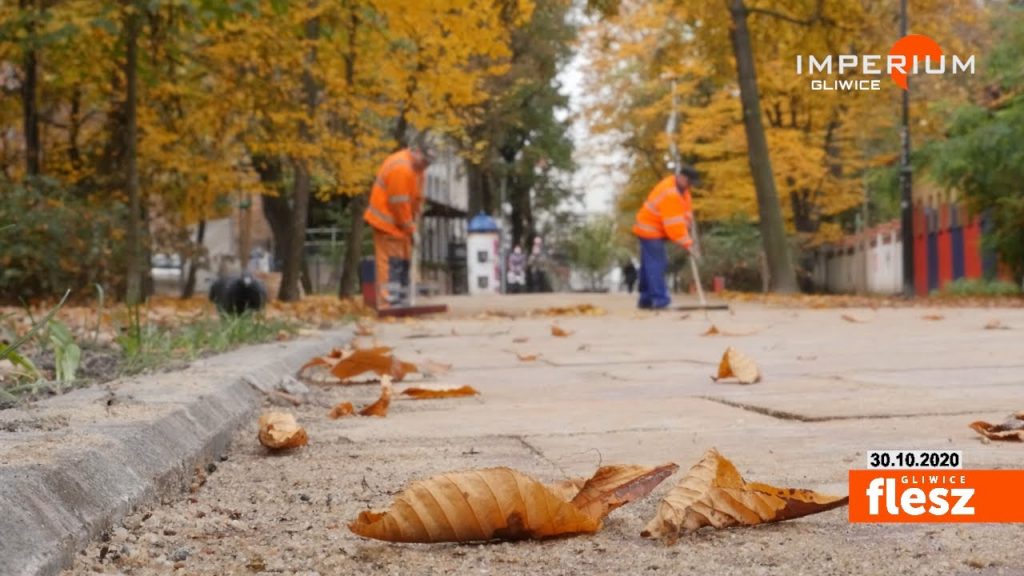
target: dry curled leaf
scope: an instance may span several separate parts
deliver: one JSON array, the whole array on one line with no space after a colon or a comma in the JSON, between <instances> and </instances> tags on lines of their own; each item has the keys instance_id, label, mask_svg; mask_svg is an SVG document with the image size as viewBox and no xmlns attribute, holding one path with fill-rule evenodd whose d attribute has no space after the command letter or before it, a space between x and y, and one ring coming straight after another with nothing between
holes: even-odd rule
<instances>
[{"instance_id":1,"label":"dry curled leaf","mask_svg":"<svg viewBox=\"0 0 1024 576\"><path fill-rule=\"evenodd\" d=\"M735 377L740 384L749 384L759 382L761 379L760 369L753 360L732 347L726 349L720 362L717 375L711 378L716 381L726 378Z\"/></svg>"},{"instance_id":2,"label":"dry curled leaf","mask_svg":"<svg viewBox=\"0 0 1024 576\"><path fill-rule=\"evenodd\" d=\"M922 316L922 319L929 321L939 321L944 319L944 315L938 314L927 314Z\"/></svg>"},{"instance_id":3,"label":"dry curled leaf","mask_svg":"<svg viewBox=\"0 0 1024 576\"><path fill-rule=\"evenodd\" d=\"M357 348L350 350L346 350L335 348L326 356L314 358L305 364L299 371L299 377L307 377L310 369L316 367L326 367L330 374L342 381L346 381L371 371L380 376L389 375L396 381L401 381L408 373L415 373L419 371L418 367L414 364L402 361L392 355L392 348L381 346L369 348Z\"/></svg>"},{"instance_id":4,"label":"dry curled leaf","mask_svg":"<svg viewBox=\"0 0 1024 576\"><path fill-rule=\"evenodd\" d=\"M513 469L495 468L445 474L414 483L398 495L390 508L384 512L364 511L349 527L355 533L365 537L394 542L459 542L540 538L582 533L593 533L600 529L603 517L611 510L645 495L667 476L666 467L652 468L610 466L601 468L576 494L571 503L567 498L576 488L576 482L558 483L553 488Z\"/></svg>"},{"instance_id":5,"label":"dry curled leaf","mask_svg":"<svg viewBox=\"0 0 1024 576\"><path fill-rule=\"evenodd\" d=\"M311 369L315 367L325 367L329 369L334 367L346 352L340 348L333 348L327 355L315 357L310 360L298 370L298 376L302 377Z\"/></svg>"},{"instance_id":6,"label":"dry curled leaf","mask_svg":"<svg viewBox=\"0 0 1024 576\"><path fill-rule=\"evenodd\" d=\"M384 512L363 511L349 527L352 532L365 537L394 542L459 542L540 538L579 533L594 533L600 528L600 520L586 516L570 503L562 499L537 480L509 468L492 468L480 470L445 474L414 483L400 493L390 508Z\"/></svg>"},{"instance_id":7,"label":"dry curled leaf","mask_svg":"<svg viewBox=\"0 0 1024 576\"><path fill-rule=\"evenodd\" d=\"M360 410L359 414L363 416L369 416L386 417L392 395L392 382L390 377L385 375L381 381L381 394L378 400L372 404Z\"/></svg>"},{"instance_id":8,"label":"dry curled leaf","mask_svg":"<svg viewBox=\"0 0 1024 576\"><path fill-rule=\"evenodd\" d=\"M732 463L712 448L663 499L655 516L641 533L645 537L674 537L682 532L691 532L705 526L720 528L740 525L747 526L786 520L824 511L845 505L849 498L824 495L806 489L779 488L765 484L745 482Z\"/></svg>"},{"instance_id":9,"label":"dry curled leaf","mask_svg":"<svg viewBox=\"0 0 1024 576\"><path fill-rule=\"evenodd\" d=\"M983 421L975 421L968 426L989 440L1010 441L1024 441L1024 410L1011 416L1001 424L994 425Z\"/></svg>"},{"instance_id":10,"label":"dry curled leaf","mask_svg":"<svg viewBox=\"0 0 1024 576\"><path fill-rule=\"evenodd\" d=\"M565 330L559 326L552 324L551 331L552 336L559 337L566 337L570 336L573 332Z\"/></svg>"},{"instance_id":11,"label":"dry curled leaf","mask_svg":"<svg viewBox=\"0 0 1024 576\"><path fill-rule=\"evenodd\" d=\"M431 399L472 396L480 393L471 386L465 385L460 387L437 388L415 387L407 388L402 391L402 395L406 395L416 399Z\"/></svg>"},{"instance_id":12,"label":"dry curled leaf","mask_svg":"<svg viewBox=\"0 0 1024 576\"><path fill-rule=\"evenodd\" d=\"M354 408L351 402L341 402L334 406L328 415L329 418L336 419L356 414Z\"/></svg>"},{"instance_id":13,"label":"dry curled leaf","mask_svg":"<svg viewBox=\"0 0 1024 576\"><path fill-rule=\"evenodd\" d=\"M542 355L538 354L531 354L517 353L517 356L520 361L527 362L532 362L537 360Z\"/></svg>"},{"instance_id":14,"label":"dry curled leaf","mask_svg":"<svg viewBox=\"0 0 1024 576\"><path fill-rule=\"evenodd\" d=\"M703 336L708 336L719 335L720 331L716 325L712 324L705 332L700 335Z\"/></svg>"},{"instance_id":15,"label":"dry curled leaf","mask_svg":"<svg viewBox=\"0 0 1024 576\"><path fill-rule=\"evenodd\" d=\"M587 516L602 518L615 509L647 495L658 485L678 470L678 464L668 463L654 468L632 465L602 466L583 486L570 502Z\"/></svg>"},{"instance_id":16,"label":"dry curled leaf","mask_svg":"<svg viewBox=\"0 0 1024 576\"><path fill-rule=\"evenodd\" d=\"M260 416L258 423L259 430L258 437L261 444L271 450L287 449L302 446L308 444L308 437L304 429L298 425L295 418L292 414L283 412L268 412Z\"/></svg>"}]
</instances>

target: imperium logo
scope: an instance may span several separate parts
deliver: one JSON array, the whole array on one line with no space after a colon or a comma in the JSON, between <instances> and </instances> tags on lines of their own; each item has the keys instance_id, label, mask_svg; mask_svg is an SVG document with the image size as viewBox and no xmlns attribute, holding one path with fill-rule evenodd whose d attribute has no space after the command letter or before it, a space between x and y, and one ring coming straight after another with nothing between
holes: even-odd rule
<instances>
[{"instance_id":1,"label":"imperium logo","mask_svg":"<svg viewBox=\"0 0 1024 576\"><path fill-rule=\"evenodd\" d=\"M975 74L975 56L971 55L965 58L955 55L946 56L938 44L928 36L912 34L899 39L886 55L874 54L843 54L822 56L808 55L796 55L796 75L811 77L810 88L816 91L857 91L881 89L881 80L872 76L887 75L904 90L909 90L908 76L917 74L936 75ZM846 74L854 77L843 78Z\"/></svg>"}]
</instances>

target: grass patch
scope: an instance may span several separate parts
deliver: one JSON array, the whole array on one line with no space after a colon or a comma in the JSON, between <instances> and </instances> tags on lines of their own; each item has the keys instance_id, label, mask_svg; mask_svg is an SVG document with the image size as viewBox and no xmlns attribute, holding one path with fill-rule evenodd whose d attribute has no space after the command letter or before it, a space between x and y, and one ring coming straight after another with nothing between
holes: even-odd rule
<instances>
[{"instance_id":1,"label":"grass patch","mask_svg":"<svg viewBox=\"0 0 1024 576\"><path fill-rule=\"evenodd\" d=\"M8 345L0 345L0 358L9 364L0 371L0 409L41 397L66 392L74 388L150 371L180 367L195 359L221 353L246 345L289 339L296 334L301 324L294 320L278 318L268 319L264 315L248 313L237 317L201 317L171 328L140 322L138 314L129 314L129 324L119 330L115 345L90 343L86 337L80 348L66 325L53 318L54 309L41 320L34 322L29 332Z\"/></svg>"},{"instance_id":2,"label":"grass patch","mask_svg":"<svg viewBox=\"0 0 1024 576\"><path fill-rule=\"evenodd\" d=\"M297 332L299 323L282 319L268 319L260 314L247 313L236 317L229 316L218 318L200 318L190 323L170 329L150 325L134 326L117 339L125 355L118 371L125 376L159 368L164 365L178 361L190 361L198 358L220 353L245 345L263 343L289 338Z\"/></svg>"},{"instance_id":3,"label":"grass patch","mask_svg":"<svg viewBox=\"0 0 1024 576\"><path fill-rule=\"evenodd\" d=\"M1012 282L997 280L971 279L962 278L947 283L937 295L942 296L970 296L993 297L1008 297L1021 295L1021 289Z\"/></svg>"}]
</instances>

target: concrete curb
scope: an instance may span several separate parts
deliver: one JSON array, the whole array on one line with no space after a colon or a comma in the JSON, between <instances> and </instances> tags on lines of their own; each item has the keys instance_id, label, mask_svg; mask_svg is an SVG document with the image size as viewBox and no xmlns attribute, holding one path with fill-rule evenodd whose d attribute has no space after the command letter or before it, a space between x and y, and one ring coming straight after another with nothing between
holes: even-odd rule
<instances>
[{"instance_id":1,"label":"concrete curb","mask_svg":"<svg viewBox=\"0 0 1024 576\"><path fill-rule=\"evenodd\" d=\"M75 391L25 408L0 412L0 575L51 575L70 565L73 555L136 508L173 491L187 489L197 466L212 461L226 449L236 429L249 419L260 405L264 395L254 387L255 383L273 387L282 376L291 375L306 360L349 338L351 331L336 331L315 339L250 347L197 362L184 371L149 376Z\"/></svg>"}]
</instances>

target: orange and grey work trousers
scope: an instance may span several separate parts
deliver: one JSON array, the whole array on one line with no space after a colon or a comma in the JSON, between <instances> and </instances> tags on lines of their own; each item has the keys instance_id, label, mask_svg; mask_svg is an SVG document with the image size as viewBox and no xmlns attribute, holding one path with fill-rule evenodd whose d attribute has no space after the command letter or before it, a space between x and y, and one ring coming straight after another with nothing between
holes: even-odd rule
<instances>
[{"instance_id":1,"label":"orange and grey work trousers","mask_svg":"<svg viewBox=\"0 0 1024 576\"><path fill-rule=\"evenodd\" d=\"M377 294L376 304L378 309L400 306L408 306L410 302L410 262L412 247L411 238L394 236L374 229L375 269L375 278Z\"/></svg>"}]
</instances>

